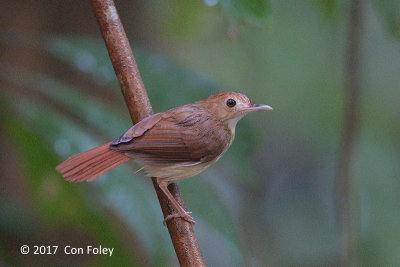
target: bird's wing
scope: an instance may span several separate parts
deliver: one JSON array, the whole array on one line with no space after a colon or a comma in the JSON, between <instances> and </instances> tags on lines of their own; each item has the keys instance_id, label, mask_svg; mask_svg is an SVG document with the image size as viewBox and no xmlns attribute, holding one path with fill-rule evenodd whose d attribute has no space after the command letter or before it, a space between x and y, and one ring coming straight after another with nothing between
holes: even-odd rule
<instances>
[{"instance_id":1,"label":"bird's wing","mask_svg":"<svg viewBox=\"0 0 400 267\"><path fill-rule=\"evenodd\" d=\"M156 113L144 119L137 123L133 126L126 132L118 138L111 142L111 146L117 146L124 143L128 143L133 139L137 137L141 136L147 131L154 127L155 123L156 124L162 119L163 113Z\"/></svg>"},{"instance_id":2,"label":"bird's wing","mask_svg":"<svg viewBox=\"0 0 400 267\"><path fill-rule=\"evenodd\" d=\"M118 151L124 152L128 155L136 159L157 163L189 163L207 162L214 159L223 152L225 148L223 140L227 137L220 133L222 131L216 131L215 122L213 123L208 114L196 113L179 112L179 110L173 110L168 113L161 113L157 114L153 117L134 126L118 139L112 142L111 148Z\"/></svg>"}]
</instances>

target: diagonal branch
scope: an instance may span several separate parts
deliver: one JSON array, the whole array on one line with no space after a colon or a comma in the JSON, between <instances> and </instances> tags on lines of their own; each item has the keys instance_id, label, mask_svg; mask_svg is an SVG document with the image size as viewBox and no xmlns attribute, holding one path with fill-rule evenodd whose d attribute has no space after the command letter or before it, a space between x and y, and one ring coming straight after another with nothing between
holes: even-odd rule
<instances>
[{"instance_id":1,"label":"diagonal branch","mask_svg":"<svg viewBox=\"0 0 400 267\"><path fill-rule=\"evenodd\" d=\"M106 45L111 60L133 123L136 123L153 113L151 106L132 52L127 38L114 4L113 0L92 0L92 6ZM199 246L191 224L179 218L175 218L167 222L167 226L179 261L182 266L205 266ZM152 178L153 182L164 216L165 218L172 210L165 196L157 184L156 178ZM178 187L176 184L172 184L168 187L175 199L184 207L183 200Z\"/></svg>"}]
</instances>

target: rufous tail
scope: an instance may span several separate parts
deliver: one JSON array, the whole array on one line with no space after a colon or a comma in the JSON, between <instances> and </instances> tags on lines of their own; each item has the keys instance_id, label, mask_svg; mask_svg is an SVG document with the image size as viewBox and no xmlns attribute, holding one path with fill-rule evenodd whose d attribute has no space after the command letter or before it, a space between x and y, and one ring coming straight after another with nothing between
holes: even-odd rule
<instances>
[{"instance_id":1,"label":"rufous tail","mask_svg":"<svg viewBox=\"0 0 400 267\"><path fill-rule=\"evenodd\" d=\"M110 143L105 144L97 147L87 151L81 153L71 157L60 164L55 169L62 174L64 178L68 181L74 182L91 181L97 178L101 175L109 171L115 167L132 159L123 153L116 151L110 149Z\"/></svg>"}]
</instances>

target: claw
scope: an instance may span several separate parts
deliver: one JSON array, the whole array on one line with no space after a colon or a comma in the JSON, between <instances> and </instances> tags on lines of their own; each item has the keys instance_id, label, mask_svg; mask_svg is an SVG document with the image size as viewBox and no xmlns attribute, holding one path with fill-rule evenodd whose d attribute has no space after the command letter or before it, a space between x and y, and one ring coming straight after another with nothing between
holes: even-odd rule
<instances>
[{"instance_id":1,"label":"claw","mask_svg":"<svg viewBox=\"0 0 400 267\"><path fill-rule=\"evenodd\" d=\"M166 221L167 221L174 218L181 218L192 224L196 224L195 223L194 219L189 215L193 213L191 212L185 212L184 214L180 213L176 213L168 215L163 221L164 226L166 226Z\"/></svg>"}]
</instances>

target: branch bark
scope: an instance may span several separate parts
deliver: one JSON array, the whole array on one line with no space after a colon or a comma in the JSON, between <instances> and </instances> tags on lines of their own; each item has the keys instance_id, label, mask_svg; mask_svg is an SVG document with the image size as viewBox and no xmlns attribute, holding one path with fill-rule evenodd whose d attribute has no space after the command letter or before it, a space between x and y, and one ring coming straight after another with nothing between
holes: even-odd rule
<instances>
[{"instance_id":1,"label":"branch bark","mask_svg":"<svg viewBox=\"0 0 400 267\"><path fill-rule=\"evenodd\" d=\"M106 45L111 60L133 123L136 123L153 113L152 108L145 89L136 63L127 38L113 1L111 0L92 0L92 6ZM175 218L167 222L167 227L179 261L182 266L205 266L199 246L191 224L179 218ZM161 207L163 213L165 218L173 209L170 207L166 197L157 184L156 178L152 178L153 182ZM176 184L171 184L168 188L177 201L185 208L183 200L178 187Z\"/></svg>"},{"instance_id":2,"label":"branch bark","mask_svg":"<svg viewBox=\"0 0 400 267\"><path fill-rule=\"evenodd\" d=\"M339 266L352 266L354 250L354 241L355 239L353 226L354 222L352 215L352 211L351 199L354 192L352 189L352 183L351 166L354 148L357 137L359 125L360 97L362 76L360 60L361 56L361 40L363 8L363 0L354 0L350 2L349 28L347 42L346 73L347 77L346 80L344 116L343 126L336 169L335 186L335 196L336 212L340 235L338 245L338 250L339 254L338 261Z\"/></svg>"}]
</instances>

